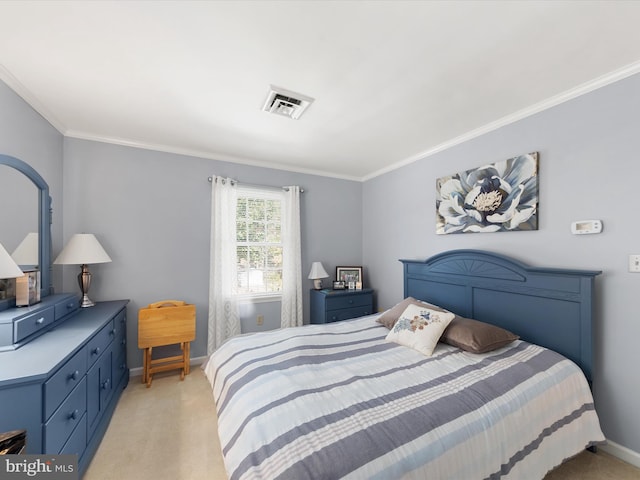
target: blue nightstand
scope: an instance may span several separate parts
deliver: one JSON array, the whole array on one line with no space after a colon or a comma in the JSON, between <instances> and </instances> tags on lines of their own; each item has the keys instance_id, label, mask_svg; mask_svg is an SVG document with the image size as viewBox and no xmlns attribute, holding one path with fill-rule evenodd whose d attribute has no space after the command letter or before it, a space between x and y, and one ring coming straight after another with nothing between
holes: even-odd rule
<instances>
[{"instance_id":1,"label":"blue nightstand","mask_svg":"<svg viewBox=\"0 0 640 480\"><path fill-rule=\"evenodd\" d=\"M311 324L322 324L345 320L374 313L373 297L374 289L348 290L339 290L323 289L323 290L310 290L310 304Z\"/></svg>"}]
</instances>

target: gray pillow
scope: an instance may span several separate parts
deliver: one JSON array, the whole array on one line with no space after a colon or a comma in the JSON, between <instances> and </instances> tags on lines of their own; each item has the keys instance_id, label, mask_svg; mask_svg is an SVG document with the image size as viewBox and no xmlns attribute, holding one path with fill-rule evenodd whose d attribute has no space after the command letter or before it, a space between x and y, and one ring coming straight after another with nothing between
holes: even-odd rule
<instances>
[{"instance_id":1,"label":"gray pillow","mask_svg":"<svg viewBox=\"0 0 640 480\"><path fill-rule=\"evenodd\" d=\"M520 337L502 328L486 323L475 320L462 317L456 315L440 338L440 341L473 353L485 353L506 346Z\"/></svg>"},{"instance_id":2,"label":"gray pillow","mask_svg":"<svg viewBox=\"0 0 640 480\"><path fill-rule=\"evenodd\" d=\"M416 299L412 297L407 297L393 307L382 314L376 321L380 323L389 329L393 328L398 319L409 305L413 304L424 307L425 306L431 309L438 311L446 312L446 310L431 304Z\"/></svg>"}]
</instances>

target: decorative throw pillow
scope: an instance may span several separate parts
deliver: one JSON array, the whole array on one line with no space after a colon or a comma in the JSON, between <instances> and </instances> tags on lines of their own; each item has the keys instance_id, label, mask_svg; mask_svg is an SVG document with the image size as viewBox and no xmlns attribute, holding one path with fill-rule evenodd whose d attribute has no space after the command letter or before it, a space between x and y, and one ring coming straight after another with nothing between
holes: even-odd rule
<instances>
[{"instance_id":1,"label":"decorative throw pillow","mask_svg":"<svg viewBox=\"0 0 640 480\"><path fill-rule=\"evenodd\" d=\"M449 312L444 312L431 309L424 305L409 304L400 316L395 324L387 335L386 340L392 342L409 347L418 351L427 356L431 356L444 330L454 318L454 314Z\"/></svg>"},{"instance_id":2,"label":"decorative throw pillow","mask_svg":"<svg viewBox=\"0 0 640 480\"><path fill-rule=\"evenodd\" d=\"M434 305L416 299L412 297L407 297L393 307L382 314L376 321L389 329L393 328L399 318L408 306L413 304L418 306L425 307L438 311L446 312L442 309Z\"/></svg>"},{"instance_id":3,"label":"decorative throw pillow","mask_svg":"<svg viewBox=\"0 0 640 480\"><path fill-rule=\"evenodd\" d=\"M505 329L486 323L475 320L462 317L456 315L444 332L440 340L444 343L454 346L473 353L485 353L506 346L520 337Z\"/></svg>"}]
</instances>

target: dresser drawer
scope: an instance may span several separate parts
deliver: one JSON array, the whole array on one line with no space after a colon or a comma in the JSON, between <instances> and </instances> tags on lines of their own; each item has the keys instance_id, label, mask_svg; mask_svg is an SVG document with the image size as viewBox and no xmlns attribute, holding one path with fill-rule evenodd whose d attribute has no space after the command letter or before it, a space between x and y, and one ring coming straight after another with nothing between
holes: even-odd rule
<instances>
[{"instance_id":1,"label":"dresser drawer","mask_svg":"<svg viewBox=\"0 0 640 480\"><path fill-rule=\"evenodd\" d=\"M100 356L107 348L112 341L115 335L114 324L113 320L111 320L87 343L87 353L88 359L87 368L90 368Z\"/></svg>"},{"instance_id":2,"label":"dresser drawer","mask_svg":"<svg viewBox=\"0 0 640 480\"><path fill-rule=\"evenodd\" d=\"M87 443L87 415L85 413L69 438L59 453L62 454L75 454L79 457L83 454Z\"/></svg>"},{"instance_id":3,"label":"dresser drawer","mask_svg":"<svg viewBox=\"0 0 640 480\"><path fill-rule=\"evenodd\" d=\"M44 389L44 400L45 404L44 419L47 420L60 404L63 399L81 382L87 370L87 356L85 347L80 350L70 359L50 378L45 382Z\"/></svg>"},{"instance_id":4,"label":"dresser drawer","mask_svg":"<svg viewBox=\"0 0 640 480\"><path fill-rule=\"evenodd\" d=\"M116 356L114 351L112 369L113 384L114 388L117 386L124 375L127 369L126 355L126 351L122 351L119 355Z\"/></svg>"},{"instance_id":5,"label":"dresser drawer","mask_svg":"<svg viewBox=\"0 0 640 480\"><path fill-rule=\"evenodd\" d=\"M54 413L44 426L44 449L46 453L58 454L65 444L76 427L85 415L87 398L86 381L84 377L82 380Z\"/></svg>"},{"instance_id":6,"label":"dresser drawer","mask_svg":"<svg viewBox=\"0 0 640 480\"><path fill-rule=\"evenodd\" d=\"M325 307L327 311L332 310L336 310L355 307L362 306L371 306L373 301L371 294L360 294L356 295L351 295L335 297L326 296L326 305Z\"/></svg>"},{"instance_id":7,"label":"dresser drawer","mask_svg":"<svg viewBox=\"0 0 640 480\"><path fill-rule=\"evenodd\" d=\"M53 322L55 317L54 310L54 305L45 309L38 311L19 319L14 322L14 342L18 342L23 339L47 326Z\"/></svg>"},{"instance_id":8,"label":"dresser drawer","mask_svg":"<svg viewBox=\"0 0 640 480\"><path fill-rule=\"evenodd\" d=\"M68 314L73 312L79 308L79 301L75 296L70 298L66 298L59 302L55 304L55 321L63 317Z\"/></svg>"},{"instance_id":9,"label":"dresser drawer","mask_svg":"<svg viewBox=\"0 0 640 480\"><path fill-rule=\"evenodd\" d=\"M113 325L115 330L115 337L126 337L126 314L124 310L115 317L113 321Z\"/></svg>"},{"instance_id":10,"label":"dresser drawer","mask_svg":"<svg viewBox=\"0 0 640 480\"><path fill-rule=\"evenodd\" d=\"M126 346L127 342L126 331L126 316L123 310L114 320L114 327L116 331L113 346L112 360L113 360L112 368L113 386L115 387L120 381L127 369L126 356Z\"/></svg>"},{"instance_id":11,"label":"dresser drawer","mask_svg":"<svg viewBox=\"0 0 640 480\"><path fill-rule=\"evenodd\" d=\"M119 357L121 353L126 352L126 345L127 341L126 334L126 318L124 310L114 320L114 347L113 345L114 356Z\"/></svg>"},{"instance_id":12,"label":"dresser drawer","mask_svg":"<svg viewBox=\"0 0 640 480\"><path fill-rule=\"evenodd\" d=\"M113 347L114 356L118 357L122 355L126 354L126 345L127 341L126 337L120 336L116 336Z\"/></svg>"}]
</instances>

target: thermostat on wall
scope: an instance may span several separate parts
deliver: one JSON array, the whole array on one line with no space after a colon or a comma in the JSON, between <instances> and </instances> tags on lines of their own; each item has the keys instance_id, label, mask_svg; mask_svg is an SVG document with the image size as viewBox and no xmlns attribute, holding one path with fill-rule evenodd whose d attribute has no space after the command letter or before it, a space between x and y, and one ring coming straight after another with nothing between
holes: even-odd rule
<instances>
[{"instance_id":1,"label":"thermostat on wall","mask_svg":"<svg viewBox=\"0 0 640 480\"><path fill-rule=\"evenodd\" d=\"M599 220L585 220L581 221L572 222L571 229L572 234L580 235L581 234L597 234L602 232L602 222Z\"/></svg>"}]
</instances>

